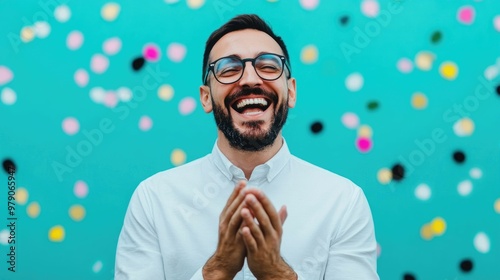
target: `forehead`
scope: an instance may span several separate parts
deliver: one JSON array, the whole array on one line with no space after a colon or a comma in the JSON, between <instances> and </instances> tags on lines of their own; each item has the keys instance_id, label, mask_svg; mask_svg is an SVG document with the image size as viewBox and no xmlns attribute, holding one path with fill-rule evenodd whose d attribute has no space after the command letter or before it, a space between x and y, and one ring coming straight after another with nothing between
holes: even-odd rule
<instances>
[{"instance_id":1,"label":"forehead","mask_svg":"<svg viewBox=\"0 0 500 280\"><path fill-rule=\"evenodd\" d=\"M236 55L242 58L247 58L254 57L260 53L267 52L279 54L284 54L278 44L274 39L264 32L253 29L245 29L243 30L233 31L223 36L214 46L211 51L209 59L212 61L221 57L232 55Z\"/></svg>"}]
</instances>

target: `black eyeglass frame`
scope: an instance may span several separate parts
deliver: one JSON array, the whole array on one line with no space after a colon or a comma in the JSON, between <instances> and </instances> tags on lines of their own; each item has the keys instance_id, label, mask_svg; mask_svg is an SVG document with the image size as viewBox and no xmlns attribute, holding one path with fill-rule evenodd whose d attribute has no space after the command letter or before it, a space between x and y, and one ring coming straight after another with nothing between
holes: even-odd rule
<instances>
[{"instance_id":1,"label":"black eyeglass frame","mask_svg":"<svg viewBox=\"0 0 500 280\"><path fill-rule=\"evenodd\" d=\"M232 84L238 82L242 77L246 66L246 62L250 61L257 75L262 79L268 81L273 81L279 79L283 74L285 67L288 69L288 75L287 79L291 78L291 71L285 56L273 53L262 53L254 58L250 58L242 59L234 55L222 57L216 60L211 63L209 63L207 71L204 80L204 85L207 85L207 80L211 70L214 77L219 83L224 84ZM234 58L242 62L242 69L240 77L233 82L227 83L222 82L216 77L214 69L215 64L219 61L228 58ZM270 79L264 78L260 76L255 66L255 61L260 57L264 55L274 55L280 58L284 67L282 67L281 73L276 78Z\"/></svg>"}]
</instances>

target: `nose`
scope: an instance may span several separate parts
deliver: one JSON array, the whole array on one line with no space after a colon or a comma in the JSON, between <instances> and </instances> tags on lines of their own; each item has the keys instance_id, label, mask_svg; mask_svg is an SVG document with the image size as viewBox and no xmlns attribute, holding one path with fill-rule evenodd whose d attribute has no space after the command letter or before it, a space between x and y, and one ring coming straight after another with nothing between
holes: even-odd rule
<instances>
[{"instance_id":1,"label":"nose","mask_svg":"<svg viewBox=\"0 0 500 280\"><path fill-rule=\"evenodd\" d=\"M262 79L258 76L256 71L251 61L246 61L242 76L239 81L239 85L242 86L248 86L253 87L259 85L263 83Z\"/></svg>"}]
</instances>

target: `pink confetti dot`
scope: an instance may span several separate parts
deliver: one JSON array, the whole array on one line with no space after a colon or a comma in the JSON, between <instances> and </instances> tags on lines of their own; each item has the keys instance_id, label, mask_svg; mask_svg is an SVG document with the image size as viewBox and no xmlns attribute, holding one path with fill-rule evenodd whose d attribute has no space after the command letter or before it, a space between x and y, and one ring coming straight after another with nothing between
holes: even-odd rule
<instances>
[{"instance_id":1,"label":"pink confetti dot","mask_svg":"<svg viewBox=\"0 0 500 280\"><path fill-rule=\"evenodd\" d=\"M353 129L359 126L359 117L354 113L348 112L344 114L343 114L341 118L342 123L348 128Z\"/></svg>"},{"instance_id":2,"label":"pink confetti dot","mask_svg":"<svg viewBox=\"0 0 500 280\"><path fill-rule=\"evenodd\" d=\"M179 108L180 114L185 115L191 114L194 110L196 107L196 102L194 98L190 97L185 97L187 98L183 98L179 104Z\"/></svg>"},{"instance_id":3,"label":"pink confetti dot","mask_svg":"<svg viewBox=\"0 0 500 280\"><path fill-rule=\"evenodd\" d=\"M153 124L152 119L148 116L142 116L139 121L139 128L143 131L147 131L151 129Z\"/></svg>"},{"instance_id":4,"label":"pink confetti dot","mask_svg":"<svg viewBox=\"0 0 500 280\"><path fill-rule=\"evenodd\" d=\"M397 63L397 67L399 71L406 74L412 72L413 68L413 65L411 60L407 58L401 58Z\"/></svg>"},{"instance_id":5,"label":"pink confetti dot","mask_svg":"<svg viewBox=\"0 0 500 280\"><path fill-rule=\"evenodd\" d=\"M62 127L64 132L69 135L73 135L77 133L79 131L80 127L78 120L72 117L68 117L64 119L62 123Z\"/></svg>"},{"instance_id":6,"label":"pink confetti dot","mask_svg":"<svg viewBox=\"0 0 500 280\"><path fill-rule=\"evenodd\" d=\"M493 21L494 27L496 31L500 32L500 15L497 15L494 19Z\"/></svg>"},{"instance_id":7,"label":"pink confetti dot","mask_svg":"<svg viewBox=\"0 0 500 280\"><path fill-rule=\"evenodd\" d=\"M356 140L356 145L359 151L365 153L371 150L372 146L372 142L371 139L365 137L361 137Z\"/></svg>"},{"instance_id":8,"label":"pink confetti dot","mask_svg":"<svg viewBox=\"0 0 500 280\"><path fill-rule=\"evenodd\" d=\"M179 43L171 43L167 48L167 54L168 58L174 62L181 62L184 58L186 54L187 51L185 46Z\"/></svg>"},{"instance_id":9,"label":"pink confetti dot","mask_svg":"<svg viewBox=\"0 0 500 280\"><path fill-rule=\"evenodd\" d=\"M103 49L104 53L111 56L116 54L121 50L122 44L121 40L117 37L112 37L114 38L107 39L103 44Z\"/></svg>"},{"instance_id":10,"label":"pink confetti dot","mask_svg":"<svg viewBox=\"0 0 500 280\"><path fill-rule=\"evenodd\" d=\"M308 10L312 10L316 8L319 4L319 0L300 0L300 4L304 9Z\"/></svg>"},{"instance_id":11,"label":"pink confetti dot","mask_svg":"<svg viewBox=\"0 0 500 280\"><path fill-rule=\"evenodd\" d=\"M80 48L83 43L84 39L83 34L79 31L73 31L69 33L66 40L67 47L71 50L76 50Z\"/></svg>"},{"instance_id":12,"label":"pink confetti dot","mask_svg":"<svg viewBox=\"0 0 500 280\"><path fill-rule=\"evenodd\" d=\"M74 186L74 192L75 196L79 198L83 198L87 196L88 194L88 185L83 181L80 180L76 182Z\"/></svg>"},{"instance_id":13,"label":"pink confetti dot","mask_svg":"<svg viewBox=\"0 0 500 280\"><path fill-rule=\"evenodd\" d=\"M109 65L109 61L108 58L103 55L99 54L96 54L92 56L91 61L91 69L94 73L99 74L100 74L104 73L107 69Z\"/></svg>"},{"instance_id":14,"label":"pink confetti dot","mask_svg":"<svg viewBox=\"0 0 500 280\"><path fill-rule=\"evenodd\" d=\"M3 85L9 82L13 79L13 75L12 71L8 68L4 66L0 66L0 85Z\"/></svg>"},{"instance_id":15,"label":"pink confetti dot","mask_svg":"<svg viewBox=\"0 0 500 280\"><path fill-rule=\"evenodd\" d=\"M86 70L82 69L78 69L75 73L74 75L74 79L76 83L79 87L84 87L88 84L89 78L89 76Z\"/></svg>"},{"instance_id":16,"label":"pink confetti dot","mask_svg":"<svg viewBox=\"0 0 500 280\"><path fill-rule=\"evenodd\" d=\"M111 91L109 91L105 94L103 102L104 104L104 105L110 108L114 108L117 104L118 103L118 99L115 93Z\"/></svg>"},{"instance_id":17,"label":"pink confetti dot","mask_svg":"<svg viewBox=\"0 0 500 280\"><path fill-rule=\"evenodd\" d=\"M149 44L145 46L143 50L143 55L146 60L156 62L154 61L158 61L160 57L160 50L158 46L154 44Z\"/></svg>"},{"instance_id":18,"label":"pink confetti dot","mask_svg":"<svg viewBox=\"0 0 500 280\"><path fill-rule=\"evenodd\" d=\"M475 18L475 11L473 7L471 6L462 6L458 11L457 18L461 23L469 25L473 23Z\"/></svg>"},{"instance_id":19,"label":"pink confetti dot","mask_svg":"<svg viewBox=\"0 0 500 280\"><path fill-rule=\"evenodd\" d=\"M380 9L380 7L378 1L374 0L364 0L361 4L361 10L364 15L368 17L374 18L374 17L378 16Z\"/></svg>"}]
</instances>

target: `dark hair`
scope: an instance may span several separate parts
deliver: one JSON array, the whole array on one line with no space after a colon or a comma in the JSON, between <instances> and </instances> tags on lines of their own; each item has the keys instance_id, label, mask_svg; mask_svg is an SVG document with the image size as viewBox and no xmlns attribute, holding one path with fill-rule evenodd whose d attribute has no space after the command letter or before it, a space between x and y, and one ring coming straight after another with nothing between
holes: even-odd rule
<instances>
[{"instance_id":1,"label":"dark hair","mask_svg":"<svg viewBox=\"0 0 500 280\"><path fill-rule=\"evenodd\" d=\"M242 14L244 15L239 15L233 18L211 34L206 43L203 60L202 77L202 82L206 82L204 80L208 65L208 58L211 51L214 45L225 35L231 32L246 29L255 29L263 32L267 34L275 40L281 48L283 52L287 62L289 70L289 75L291 75L291 67L288 52L284 42L281 37L277 36L272 30L270 26L256 14Z\"/></svg>"}]
</instances>

